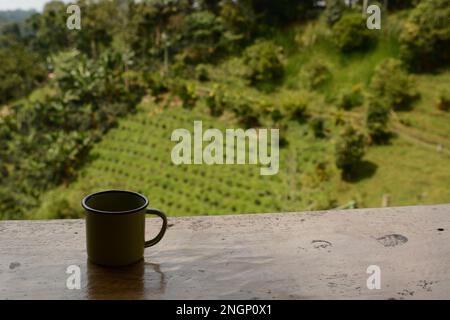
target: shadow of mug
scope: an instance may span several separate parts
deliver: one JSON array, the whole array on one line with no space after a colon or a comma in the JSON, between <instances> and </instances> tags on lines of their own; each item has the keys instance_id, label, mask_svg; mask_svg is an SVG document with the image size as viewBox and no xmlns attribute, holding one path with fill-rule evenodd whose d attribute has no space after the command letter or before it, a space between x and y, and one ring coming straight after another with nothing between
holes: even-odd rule
<instances>
[{"instance_id":1,"label":"shadow of mug","mask_svg":"<svg viewBox=\"0 0 450 320\"><path fill-rule=\"evenodd\" d=\"M129 266L117 267L105 267L94 264L88 260L87 263L87 299L146 299L159 296L164 294L166 285L165 274L161 272L159 264L146 262L143 260Z\"/></svg>"}]
</instances>

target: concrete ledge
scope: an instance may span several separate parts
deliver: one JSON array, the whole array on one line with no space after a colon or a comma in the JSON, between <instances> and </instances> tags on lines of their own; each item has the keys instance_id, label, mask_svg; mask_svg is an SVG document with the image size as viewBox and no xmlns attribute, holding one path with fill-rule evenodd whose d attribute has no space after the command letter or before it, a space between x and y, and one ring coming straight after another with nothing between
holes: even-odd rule
<instances>
[{"instance_id":1,"label":"concrete ledge","mask_svg":"<svg viewBox=\"0 0 450 320\"><path fill-rule=\"evenodd\" d=\"M145 262L121 269L104 269L86 262L84 220L0 221L0 299L256 299L450 299L450 205L408 207L314 212L191 217L169 218L170 227L161 243L145 251ZM66 267L77 264L81 269L81 290L66 289ZM381 289L369 290L365 284L369 275L365 272L371 264L381 268ZM159 220L147 219L148 238L157 231Z\"/></svg>"}]
</instances>

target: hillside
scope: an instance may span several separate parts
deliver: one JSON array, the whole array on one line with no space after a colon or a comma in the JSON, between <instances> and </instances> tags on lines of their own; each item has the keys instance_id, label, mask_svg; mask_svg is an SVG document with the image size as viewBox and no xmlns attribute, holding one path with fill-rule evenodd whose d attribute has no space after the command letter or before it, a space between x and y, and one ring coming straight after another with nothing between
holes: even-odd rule
<instances>
[{"instance_id":1,"label":"hillside","mask_svg":"<svg viewBox=\"0 0 450 320\"><path fill-rule=\"evenodd\" d=\"M96 2L81 2L84 28L77 31L57 28L65 23L65 3L54 1L22 23L29 27L0 35L0 76L0 143L0 219L69 218L83 216L80 201L86 194L109 188L136 190L148 196L152 206L159 207L172 216L292 211L427 204L450 202L450 60L447 53L450 45L450 27L437 21L446 21L450 15L449 0L432 0L392 2L382 8L381 29L370 29L358 3L351 7L341 0L327 1L326 6L316 6L314 0L303 1L300 7L293 1L269 2L261 6L259 1L173 2L168 3L133 1L123 3L103 0ZM171 133L181 127L193 132L194 121L203 120L203 128L232 129L280 129L280 163L278 175L260 176L260 165L173 165Z\"/></svg>"},{"instance_id":2,"label":"hillside","mask_svg":"<svg viewBox=\"0 0 450 320\"><path fill-rule=\"evenodd\" d=\"M371 175L351 183L341 181L338 173L332 166L332 144L328 141L320 141L302 133L308 130L299 126L289 134L289 146L280 150L281 160L280 173L274 177L259 175L259 167L250 165L206 166L176 166L171 163L170 152L175 143L170 141L171 132L177 128L192 129L193 121L201 119L205 128L209 124L217 128L226 128L226 123L197 112L191 112L178 107L163 110L150 101L139 104L138 112L120 121L118 128L111 130L91 152L89 161L81 171L77 180L68 186L59 187L46 195L38 217L73 216L80 212L79 201L84 195L93 190L116 188L137 190L149 196L152 206L165 208L170 216L184 215L269 212L333 208L355 199L359 207L380 207L383 194L389 194L391 199L390 205L410 205L422 203L441 203L450 201L449 179L450 156L398 136L391 145L372 147L365 158L365 164L370 168L375 167L376 171ZM315 172L320 169L316 163L326 163L327 181L315 181Z\"/></svg>"},{"instance_id":3,"label":"hillside","mask_svg":"<svg viewBox=\"0 0 450 320\"><path fill-rule=\"evenodd\" d=\"M411 111L395 112L390 127L396 134L389 144L369 147L355 177L350 181L343 181L334 164L333 147L339 126L334 123L340 117L349 118L355 126L364 127L365 108L361 106L348 111L337 109L332 98L341 90L356 85L366 89L376 66L382 59L398 56L398 44L391 36L383 36L375 50L368 53L344 57L326 40L316 42L304 49L298 49L298 33L308 38L308 32L316 35L323 31L313 25L294 27L288 32L275 35L273 40L284 46L286 75L281 85L273 91L262 92L246 85L239 75L239 59L231 58L216 66L209 66L210 82L196 82L198 92L207 91L218 83L226 94L241 94L254 99L264 99L271 104L294 92L303 92L308 102L308 111L311 116L320 116L326 119L326 138L315 138L308 123L290 122L288 128L280 133L289 143L280 150L281 161L279 174L275 176L259 176L259 166L251 165L186 165L176 166L171 163L170 152L175 143L170 141L171 132L177 128L193 129L193 120L203 120L203 125L221 129L241 127L229 113L219 117L212 117L203 103L199 102L191 112L174 103L168 107L147 96L138 107L137 112L119 121L118 127L106 134L90 153L89 159L74 182L51 191L44 196L38 217L70 217L82 214L78 201L90 191L112 188L137 190L149 196L152 206L165 208L169 216L314 210L341 207L380 207L384 196L391 206L450 202L450 153L450 114L437 110L435 104L439 91L448 90L450 72L445 72L435 75L417 75L416 80L421 96ZM303 67L314 60L324 61L332 74L332 78L316 90L306 90Z\"/></svg>"}]
</instances>

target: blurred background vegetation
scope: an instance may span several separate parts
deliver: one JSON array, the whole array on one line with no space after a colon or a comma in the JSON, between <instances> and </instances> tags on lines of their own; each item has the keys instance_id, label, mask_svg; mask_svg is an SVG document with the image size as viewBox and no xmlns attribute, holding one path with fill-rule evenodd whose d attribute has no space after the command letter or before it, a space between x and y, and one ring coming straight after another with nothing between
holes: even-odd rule
<instances>
[{"instance_id":1,"label":"blurred background vegetation","mask_svg":"<svg viewBox=\"0 0 450 320\"><path fill-rule=\"evenodd\" d=\"M367 30L362 1L264 0L156 0L150 1L115 0L75 1L81 8L81 30L67 30L66 25L68 2L50 1L42 11L0 11L0 219L65 218L82 217L80 201L85 194L107 188L132 189L149 196L151 205L165 209L169 215L186 215L273 212L441 203L450 201L450 0L387 0L376 2L382 9L382 30ZM214 166L201 165L175 166L170 159L172 131L177 128L192 128L194 120L202 120L204 126L219 128L271 127L280 129L280 173L274 176L259 176L259 166L244 165Z\"/></svg>"}]
</instances>

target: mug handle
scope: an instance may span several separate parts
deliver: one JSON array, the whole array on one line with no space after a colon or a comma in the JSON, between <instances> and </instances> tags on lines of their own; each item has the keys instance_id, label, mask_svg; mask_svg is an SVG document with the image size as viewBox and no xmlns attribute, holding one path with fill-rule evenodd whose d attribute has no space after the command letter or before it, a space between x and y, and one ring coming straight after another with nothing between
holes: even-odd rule
<instances>
[{"instance_id":1,"label":"mug handle","mask_svg":"<svg viewBox=\"0 0 450 320\"><path fill-rule=\"evenodd\" d=\"M144 247L146 248L152 246L156 244L161 240L164 235L167 228L167 218L165 214L161 211L159 209L153 208L147 208L146 210L146 214L154 214L162 218L163 222L162 228L161 229L157 236L152 239L148 241L145 241L145 243Z\"/></svg>"}]
</instances>

